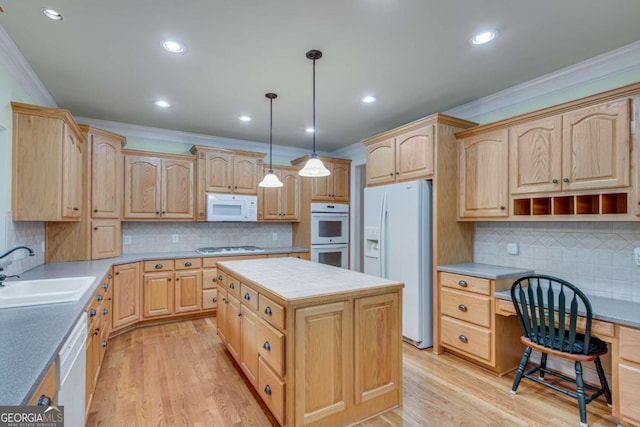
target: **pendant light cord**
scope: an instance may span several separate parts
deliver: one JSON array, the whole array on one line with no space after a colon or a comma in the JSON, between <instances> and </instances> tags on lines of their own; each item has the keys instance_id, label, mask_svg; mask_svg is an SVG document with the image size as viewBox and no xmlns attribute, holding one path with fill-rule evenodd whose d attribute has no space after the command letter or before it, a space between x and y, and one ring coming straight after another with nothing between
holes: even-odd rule
<instances>
[{"instance_id":1,"label":"pendant light cord","mask_svg":"<svg viewBox=\"0 0 640 427\"><path fill-rule=\"evenodd\" d=\"M313 140L312 138L313 144L313 151L312 156L316 156L316 59L313 59L313 90L312 94L313 104Z\"/></svg>"},{"instance_id":2,"label":"pendant light cord","mask_svg":"<svg viewBox=\"0 0 640 427\"><path fill-rule=\"evenodd\" d=\"M269 173L273 173L272 164L272 157L273 159L272 152L272 137L273 117L273 109L272 105L273 101L273 98L270 98L270 164Z\"/></svg>"}]
</instances>

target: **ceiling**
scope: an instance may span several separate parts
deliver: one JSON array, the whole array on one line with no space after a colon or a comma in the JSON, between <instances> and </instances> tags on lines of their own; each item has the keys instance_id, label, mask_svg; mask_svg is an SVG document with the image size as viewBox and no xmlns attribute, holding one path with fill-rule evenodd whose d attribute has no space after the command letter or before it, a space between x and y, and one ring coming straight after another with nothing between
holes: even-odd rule
<instances>
[{"instance_id":1,"label":"ceiling","mask_svg":"<svg viewBox=\"0 0 640 427\"><path fill-rule=\"evenodd\" d=\"M68 109L76 116L267 143L269 136L269 103L263 94L274 91L274 144L297 147L311 147L311 136L303 131L312 124L312 62L304 56L308 49L320 49L324 55L317 63L317 151L332 151L434 112L443 111L639 40L640 1L632 0L601 1L567 0L512 1L496 0L234 0L148 1L114 0L3 0L0 21L59 106ZM475 32L487 28L498 28L500 35L488 45L474 46L469 41ZM160 46L169 37L187 45L184 54L167 53ZM40 11L45 6L63 13L63 21L48 20ZM168 100L173 107L163 110L152 104L158 97ZM359 100L365 95L374 95L378 101L366 105ZM246 124L238 119L244 113L254 119Z\"/></svg>"}]
</instances>

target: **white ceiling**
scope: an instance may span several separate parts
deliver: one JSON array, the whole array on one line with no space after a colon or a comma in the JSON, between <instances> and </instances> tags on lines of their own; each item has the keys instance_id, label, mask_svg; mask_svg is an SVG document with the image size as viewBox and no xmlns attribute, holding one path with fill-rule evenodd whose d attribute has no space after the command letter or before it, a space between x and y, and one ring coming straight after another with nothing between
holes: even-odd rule
<instances>
[{"instance_id":1,"label":"white ceiling","mask_svg":"<svg viewBox=\"0 0 640 427\"><path fill-rule=\"evenodd\" d=\"M311 96L312 63L304 55L310 49L320 49L324 55L317 63L317 150L329 152L434 112L443 111L640 40L640 0L589 1L579 0L454 0L227 0L153 1L109 0L3 0L4 13L0 15L1 23L60 107L69 109L76 116L268 143L269 105L265 92L276 92L279 96L274 102L274 144L310 148L312 137L303 130L312 123ZM490 27L498 28L500 36L489 45L475 46L468 41L475 31ZM160 45L166 37L185 43L188 52L178 55L164 52ZM56 9L65 16L61 22L50 21L39 11L44 7ZM152 104L156 98L166 98L174 106L162 111ZM375 104L362 104L359 98L369 93L379 98ZM237 118L246 113L254 119L246 124Z\"/></svg>"}]
</instances>

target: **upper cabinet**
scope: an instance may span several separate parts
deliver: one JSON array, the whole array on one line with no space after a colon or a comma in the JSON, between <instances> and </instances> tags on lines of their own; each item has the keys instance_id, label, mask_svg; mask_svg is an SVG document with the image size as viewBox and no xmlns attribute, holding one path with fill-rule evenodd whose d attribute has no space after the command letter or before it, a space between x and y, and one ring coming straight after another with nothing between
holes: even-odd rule
<instances>
[{"instance_id":1,"label":"upper cabinet","mask_svg":"<svg viewBox=\"0 0 640 427\"><path fill-rule=\"evenodd\" d=\"M205 196L206 192L213 193L258 195L258 183L261 178L264 154L251 152L220 149L200 146L193 146L190 151L196 155L197 163L196 220L205 220L206 215L205 208Z\"/></svg>"},{"instance_id":2,"label":"upper cabinet","mask_svg":"<svg viewBox=\"0 0 640 427\"><path fill-rule=\"evenodd\" d=\"M320 158L325 166L330 171L330 175L323 177L301 177L302 180L307 180L311 185L311 201L328 201L345 203L349 203L350 179L350 160L332 158L320 156ZM293 166L303 167L310 156L304 156L304 157L296 159L291 162Z\"/></svg>"},{"instance_id":3,"label":"upper cabinet","mask_svg":"<svg viewBox=\"0 0 640 427\"><path fill-rule=\"evenodd\" d=\"M266 188L260 187L259 193L260 199L259 207L262 221L283 221L290 222L299 221L300 204L299 201L299 176L297 167L279 166L273 166L273 172L280 180L283 184L283 187L273 188ZM268 173L268 168L265 167L264 173Z\"/></svg>"},{"instance_id":4,"label":"upper cabinet","mask_svg":"<svg viewBox=\"0 0 640 427\"><path fill-rule=\"evenodd\" d=\"M190 156L164 155L131 151L125 151L124 162L124 219L131 219L194 220L194 160Z\"/></svg>"},{"instance_id":5,"label":"upper cabinet","mask_svg":"<svg viewBox=\"0 0 640 427\"><path fill-rule=\"evenodd\" d=\"M505 129L476 135L459 142L459 169L460 173L459 188L460 199L459 204L459 217L508 217L508 131Z\"/></svg>"},{"instance_id":6,"label":"upper cabinet","mask_svg":"<svg viewBox=\"0 0 640 427\"><path fill-rule=\"evenodd\" d=\"M434 171L434 125L430 124L423 127L405 132L398 135L385 138L376 137L363 141L367 148L366 161L367 165L366 172L366 185L370 186L410 180L432 178Z\"/></svg>"},{"instance_id":7,"label":"upper cabinet","mask_svg":"<svg viewBox=\"0 0 640 427\"><path fill-rule=\"evenodd\" d=\"M13 143L12 208L14 221L79 221L81 214L83 199L83 189L85 140L80 129L69 112L64 110L17 103L12 102L13 118Z\"/></svg>"}]
</instances>

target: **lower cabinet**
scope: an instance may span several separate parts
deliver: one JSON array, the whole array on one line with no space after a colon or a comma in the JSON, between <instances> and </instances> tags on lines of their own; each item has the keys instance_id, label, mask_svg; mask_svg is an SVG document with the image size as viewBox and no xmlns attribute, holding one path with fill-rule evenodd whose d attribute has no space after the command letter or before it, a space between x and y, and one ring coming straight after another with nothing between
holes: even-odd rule
<instances>
[{"instance_id":1,"label":"lower cabinet","mask_svg":"<svg viewBox=\"0 0 640 427\"><path fill-rule=\"evenodd\" d=\"M631 328L623 326L619 326L619 359L617 364L618 378L617 396L613 399L619 401L619 417L621 421L635 425L640 425L640 396L637 391L640 390L640 329Z\"/></svg>"},{"instance_id":2,"label":"lower cabinet","mask_svg":"<svg viewBox=\"0 0 640 427\"><path fill-rule=\"evenodd\" d=\"M196 312L200 310L202 306L202 272L199 270L183 270L175 273L175 314L192 312Z\"/></svg>"},{"instance_id":3,"label":"lower cabinet","mask_svg":"<svg viewBox=\"0 0 640 427\"><path fill-rule=\"evenodd\" d=\"M56 401L56 373L57 369L56 364L58 363L54 360L48 369L45 375L33 394L29 399L27 405L32 406L38 405L38 401L42 398L47 399L52 403Z\"/></svg>"},{"instance_id":4,"label":"lower cabinet","mask_svg":"<svg viewBox=\"0 0 640 427\"><path fill-rule=\"evenodd\" d=\"M113 267L113 310L112 329L115 331L132 325L139 321L140 317L140 263L136 262L122 265L117 265Z\"/></svg>"},{"instance_id":5,"label":"lower cabinet","mask_svg":"<svg viewBox=\"0 0 640 427\"><path fill-rule=\"evenodd\" d=\"M173 289L173 272L161 272L159 273L145 273L143 280L143 291L142 293L143 307L142 317L146 318L171 315L173 312L174 294Z\"/></svg>"}]
</instances>

